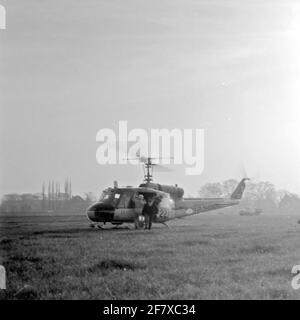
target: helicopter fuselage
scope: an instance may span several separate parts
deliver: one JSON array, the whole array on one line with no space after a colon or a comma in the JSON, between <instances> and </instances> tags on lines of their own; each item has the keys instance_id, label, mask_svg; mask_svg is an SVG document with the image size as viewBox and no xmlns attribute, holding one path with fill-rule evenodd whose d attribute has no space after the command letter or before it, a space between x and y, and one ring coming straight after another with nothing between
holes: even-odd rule
<instances>
[{"instance_id":1,"label":"helicopter fuselage","mask_svg":"<svg viewBox=\"0 0 300 320\"><path fill-rule=\"evenodd\" d=\"M157 206L158 212L154 217L153 222L162 223L176 218L180 218L198 213L221 208L238 204L240 202L235 199L213 198L195 198L185 199L181 197L176 199L172 198L169 193L150 188L142 187L134 188L129 187L125 188L109 188L104 191L99 201L91 205L87 210L87 218L93 223L108 223L117 224L134 222L137 217L141 215L145 201L149 197L153 197L158 200L156 204Z\"/></svg>"},{"instance_id":2,"label":"helicopter fuselage","mask_svg":"<svg viewBox=\"0 0 300 320\"><path fill-rule=\"evenodd\" d=\"M175 212L175 207L173 199L168 195L170 194L149 188L115 188L111 189L105 190L102 195L99 202L92 204L87 210L87 218L93 222L104 222L102 223L110 222L116 224L127 222L133 222L138 216L142 214L143 207L148 196L149 197L153 197L161 199L157 205L158 212L155 218L155 222L163 222L171 218Z\"/></svg>"}]
</instances>

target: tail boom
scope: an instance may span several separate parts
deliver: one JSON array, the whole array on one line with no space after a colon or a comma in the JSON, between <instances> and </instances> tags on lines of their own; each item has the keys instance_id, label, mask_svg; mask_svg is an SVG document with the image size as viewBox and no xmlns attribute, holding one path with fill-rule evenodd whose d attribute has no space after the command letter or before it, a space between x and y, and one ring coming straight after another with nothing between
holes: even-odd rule
<instances>
[{"instance_id":1,"label":"tail boom","mask_svg":"<svg viewBox=\"0 0 300 320\"><path fill-rule=\"evenodd\" d=\"M177 202L175 208L175 218L180 218L186 216L192 215L203 212L214 210L231 206L234 206L239 204L246 186L245 181L250 180L247 178L243 178L239 183L236 188L231 195L230 198L186 198L181 201Z\"/></svg>"}]
</instances>

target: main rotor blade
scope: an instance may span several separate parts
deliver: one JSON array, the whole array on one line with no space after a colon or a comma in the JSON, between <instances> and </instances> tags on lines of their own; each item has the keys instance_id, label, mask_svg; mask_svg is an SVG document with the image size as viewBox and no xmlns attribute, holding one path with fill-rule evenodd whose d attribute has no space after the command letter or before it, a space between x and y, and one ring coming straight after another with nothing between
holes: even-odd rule
<instances>
[{"instance_id":1,"label":"main rotor blade","mask_svg":"<svg viewBox=\"0 0 300 320\"><path fill-rule=\"evenodd\" d=\"M155 171L160 172L168 172L175 171L163 165L155 164L152 165L155 166Z\"/></svg>"}]
</instances>

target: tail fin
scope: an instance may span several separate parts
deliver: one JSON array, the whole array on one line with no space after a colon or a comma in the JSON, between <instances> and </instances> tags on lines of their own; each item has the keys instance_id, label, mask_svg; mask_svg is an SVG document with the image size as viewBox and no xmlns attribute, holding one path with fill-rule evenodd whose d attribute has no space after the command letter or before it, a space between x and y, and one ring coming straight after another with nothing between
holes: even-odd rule
<instances>
[{"instance_id":1,"label":"tail fin","mask_svg":"<svg viewBox=\"0 0 300 320\"><path fill-rule=\"evenodd\" d=\"M246 186L245 181L247 180L251 180L248 178L243 178L240 182L236 188L233 192L231 196L231 199L235 200L239 200L241 199Z\"/></svg>"}]
</instances>

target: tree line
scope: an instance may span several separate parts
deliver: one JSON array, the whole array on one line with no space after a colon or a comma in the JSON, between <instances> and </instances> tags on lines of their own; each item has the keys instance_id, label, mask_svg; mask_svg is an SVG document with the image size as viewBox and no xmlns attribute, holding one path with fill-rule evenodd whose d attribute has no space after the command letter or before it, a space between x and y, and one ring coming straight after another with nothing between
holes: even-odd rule
<instances>
[{"instance_id":1,"label":"tree line","mask_svg":"<svg viewBox=\"0 0 300 320\"><path fill-rule=\"evenodd\" d=\"M270 211L294 213L300 212L300 199L298 195L284 190L277 190L272 182L262 181L255 183L251 181L248 181L243 197L241 201L241 206L261 209L265 211ZM239 182L233 179L230 179L223 182L207 183L202 186L198 192L200 197L229 197Z\"/></svg>"}]
</instances>

